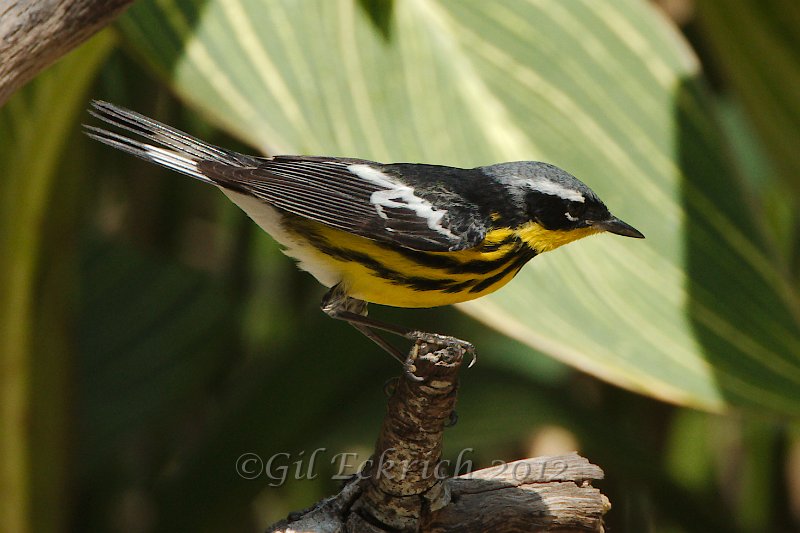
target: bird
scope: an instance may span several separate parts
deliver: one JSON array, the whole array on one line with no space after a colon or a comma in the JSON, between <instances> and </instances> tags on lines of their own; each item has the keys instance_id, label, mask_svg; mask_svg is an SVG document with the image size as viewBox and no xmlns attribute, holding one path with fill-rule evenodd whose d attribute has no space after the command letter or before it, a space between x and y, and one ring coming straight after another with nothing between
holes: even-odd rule
<instances>
[{"instance_id":1,"label":"bird","mask_svg":"<svg viewBox=\"0 0 800 533\"><path fill-rule=\"evenodd\" d=\"M473 344L450 336L385 323L366 316L368 303L405 308L437 307L480 298L506 285L532 258L601 231L633 238L645 238L641 232L613 215L599 197L576 177L552 164L535 161L516 161L471 168L412 163L383 163L355 158L295 155L252 156L216 146L132 110L103 101L93 99L88 112L106 126L83 125L89 137L140 158L217 187L282 246L284 253L328 289L320 308L330 317L346 321L398 360L413 378L414 362L378 333L384 332L444 347L454 347L476 356Z\"/></svg>"}]
</instances>

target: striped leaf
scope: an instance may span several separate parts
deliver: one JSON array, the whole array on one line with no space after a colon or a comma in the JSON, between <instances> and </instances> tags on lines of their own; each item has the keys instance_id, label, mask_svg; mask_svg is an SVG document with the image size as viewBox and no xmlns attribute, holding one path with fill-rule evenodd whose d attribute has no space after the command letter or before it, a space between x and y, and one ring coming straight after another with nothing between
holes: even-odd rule
<instances>
[{"instance_id":1,"label":"striped leaf","mask_svg":"<svg viewBox=\"0 0 800 533\"><path fill-rule=\"evenodd\" d=\"M800 100L796 96L800 90L800 61L796 52L800 47L800 34L797 30L800 20L800 4L793 0L781 0L766 2L755 0L743 0L733 4L719 0L704 0L698 3L698 21L726 78L735 92L740 96L749 116L761 134L782 176L796 192L800 192L800 152L796 148L800 142Z\"/></svg>"},{"instance_id":2,"label":"striped leaf","mask_svg":"<svg viewBox=\"0 0 800 533\"><path fill-rule=\"evenodd\" d=\"M783 266L765 244L729 162L691 51L666 21L643 0L604 2L406 0L402 2L212 0L194 3L140 1L121 23L126 37L184 99L225 128L266 152L342 155L385 161L410 161L469 166L519 159L548 160L586 181L618 215L647 234L646 242L601 235L536 259L508 287L461 309L535 348L611 382L669 401L715 410L734 404L795 414L800 412L800 299ZM367 13L364 5L393 6L391 13Z\"/></svg>"},{"instance_id":3,"label":"striped leaf","mask_svg":"<svg viewBox=\"0 0 800 533\"><path fill-rule=\"evenodd\" d=\"M72 233L77 222L76 200L81 191L80 179L69 164L63 164L76 119L82 110L91 81L114 45L111 33L102 32L57 62L12 96L0 111L0 288L0 459L0 485L3 495L0 499L0 531L64 531L68 522L66 503L69 499L69 444L72 440L68 425L69 417L71 346L64 318L72 301L69 279Z\"/></svg>"},{"instance_id":4,"label":"striped leaf","mask_svg":"<svg viewBox=\"0 0 800 533\"><path fill-rule=\"evenodd\" d=\"M726 116L733 119L733 140L747 139L747 134L736 128L736 110L760 133L760 142L750 142L755 151L738 143L734 147L758 193L762 194L764 217L782 254L788 258L795 276L799 276L800 251L800 152L796 149L800 141L800 61L800 33L796 29L800 23L800 4L794 0L775 0L768 2L745 0L732 4L721 0L705 0L698 2L697 21L725 87L737 97ZM761 151L769 153L770 159L761 158Z\"/></svg>"}]
</instances>

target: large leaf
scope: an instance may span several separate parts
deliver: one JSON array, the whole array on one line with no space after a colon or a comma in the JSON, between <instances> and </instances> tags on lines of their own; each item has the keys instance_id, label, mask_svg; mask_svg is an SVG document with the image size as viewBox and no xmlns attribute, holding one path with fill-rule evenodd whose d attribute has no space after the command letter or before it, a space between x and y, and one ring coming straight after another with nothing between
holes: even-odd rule
<instances>
[{"instance_id":1,"label":"large leaf","mask_svg":"<svg viewBox=\"0 0 800 533\"><path fill-rule=\"evenodd\" d=\"M763 203L764 218L773 228L774 237L796 278L800 272L800 153L796 148L800 142L800 99L796 96L800 90L800 33L796 30L800 19L800 4L793 0L775 0L768 2L745 0L733 4L719 0L703 0L697 3L697 21L712 58L727 89L737 97L746 117L760 135L762 143L751 143L771 156L769 162L774 169L771 173L751 169L750 176L764 196ZM741 145L735 145L737 155L750 165L759 159L759 151L743 150Z\"/></svg>"},{"instance_id":2,"label":"large leaf","mask_svg":"<svg viewBox=\"0 0 800 533\"><path fill-rule=\"evenodd\" d=\"M119 443L153 420L167 419L187 403L202 395L221 367L232 365L223 332L230 330L228 318L232 313L218 279L180 264L164 263L141 256L129 248L102 242L91 242L86 248L80 274L83 291L78 328L80 351L77 367L80 375L81 395L76 409L80 418L78 436L82 475L91 474L108 463L109 455L118 450Z\"/></svg>"},{"instance_id":3,"label":"large leaf","mask_svg":"<svg viewBox=\"0 0 800 533\"><path fill-rule=\"evenodd\" d=\"M796 193L800 193L800 153L796 148L800 142L800 101L797 97L800 87L800 34L797 30L800 19L800 4L792 0L771 1L745 0L733 4L719 0L703 0L698 2L698 21L725 78L740 97L752 120L763 136L766 148L770 151L783 177L793 186Z\"/></svg>"},{"instance_id":4,"label":"large leaf","mask_svg":"<svg viewBox=\"0 0 800 533\"><path fill-rule=\"evenodd\" d=\"M56 180L70 178L59 163L75 122L84 105L86 92L93 76L112 46L111 34L100 34L65 57L12 97L0 113L0 354L0 529L7 531L59 530L64 528L66 519L68 443L69 352L66 348L63 316L71 296L64 273L70 254L70 235L75 219L76 186L70 191ZM56 190L65 194L55 199Z\"/></svg>"},{"instance_id":5,"label":"large leaf","mask_svg":"<svg viewBox=\"0 0 800 533\"><path fill-rule=\"evenodd\" d=\"M507 1L503 2L415 0L394 3L388 26L374 23L387 17L367 15L361 4L350 0L304 2L243 0L184 3L162 0L139 2L121 22L126 36L182 97L235 134L268 152L348 155L386 161L416 161L468 166L517 159L540 159L559 164L589 183L619 216L635 225L649 237L643 242L609 236L596 237L537 259L508 287L463 309L535 348L621 386L673 402L719 411L730 403L794 414L800 413L800 303L796 288L764 245L727 156L692 54L667 22L644 1L592 2Z\"/></svg>"}]
</instances>

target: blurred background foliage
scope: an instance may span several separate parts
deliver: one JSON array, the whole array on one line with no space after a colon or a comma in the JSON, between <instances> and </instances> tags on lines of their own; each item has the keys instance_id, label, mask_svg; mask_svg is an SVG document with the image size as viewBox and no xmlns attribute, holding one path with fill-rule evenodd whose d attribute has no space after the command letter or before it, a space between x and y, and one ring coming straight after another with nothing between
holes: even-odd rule
<instances>
[{"instance_id":1,"label":"blurred background foliage","mask_svg":"<svg viewBox=\"0 0 800 533\"><path fill-rule=\"evenodd\" d=\"M506 290L464 308L481 323L451 308L408 311L376 307L377 317L469 338L480 348L480 364L462 375L458 425L447 432L445 456L455 461L462 449L477 468L502 460L577 449L607 471L601 487L614 504L607 523L615 531L794 531L800 528L800 376L798 195L800 110L800 7L792 0L682 0L598 2L289 1L139 1L120 21L42 74L0 109L0 269L2 516L7 531L253 531L336 490L334 455L345 452L369 453L384 410L383 382L399 369L357 333L317 311L323 289L284 258L275 244L219 193L88 141L79 131L89 97L122 104L226 147L268 153L313 153L470 166L512 159L550 160L582 177L621 216L648 234L645 243L598 237L536 260ZM313 479L243 479L234 468L238 457L249 452L272 458L275 475L320 448Z\"/></svg>"}]
</instances>

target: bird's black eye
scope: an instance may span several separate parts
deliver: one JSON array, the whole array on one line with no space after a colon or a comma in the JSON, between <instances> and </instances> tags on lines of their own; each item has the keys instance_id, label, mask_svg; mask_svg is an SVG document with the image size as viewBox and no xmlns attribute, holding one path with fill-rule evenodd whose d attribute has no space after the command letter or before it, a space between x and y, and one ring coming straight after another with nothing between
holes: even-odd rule
<instances>
[{"instance_id":1,"label":"bird's black eye","mask_svg":"<svg viewBox=\"0 0 800 533\"><path fill-rule=\"evenodd\" d=\"M571 222L577 222L583 220L586 210L586 204L583 202L568 202L565 214L564 214L567 219Z\"/></svg>"}]
</instances>

